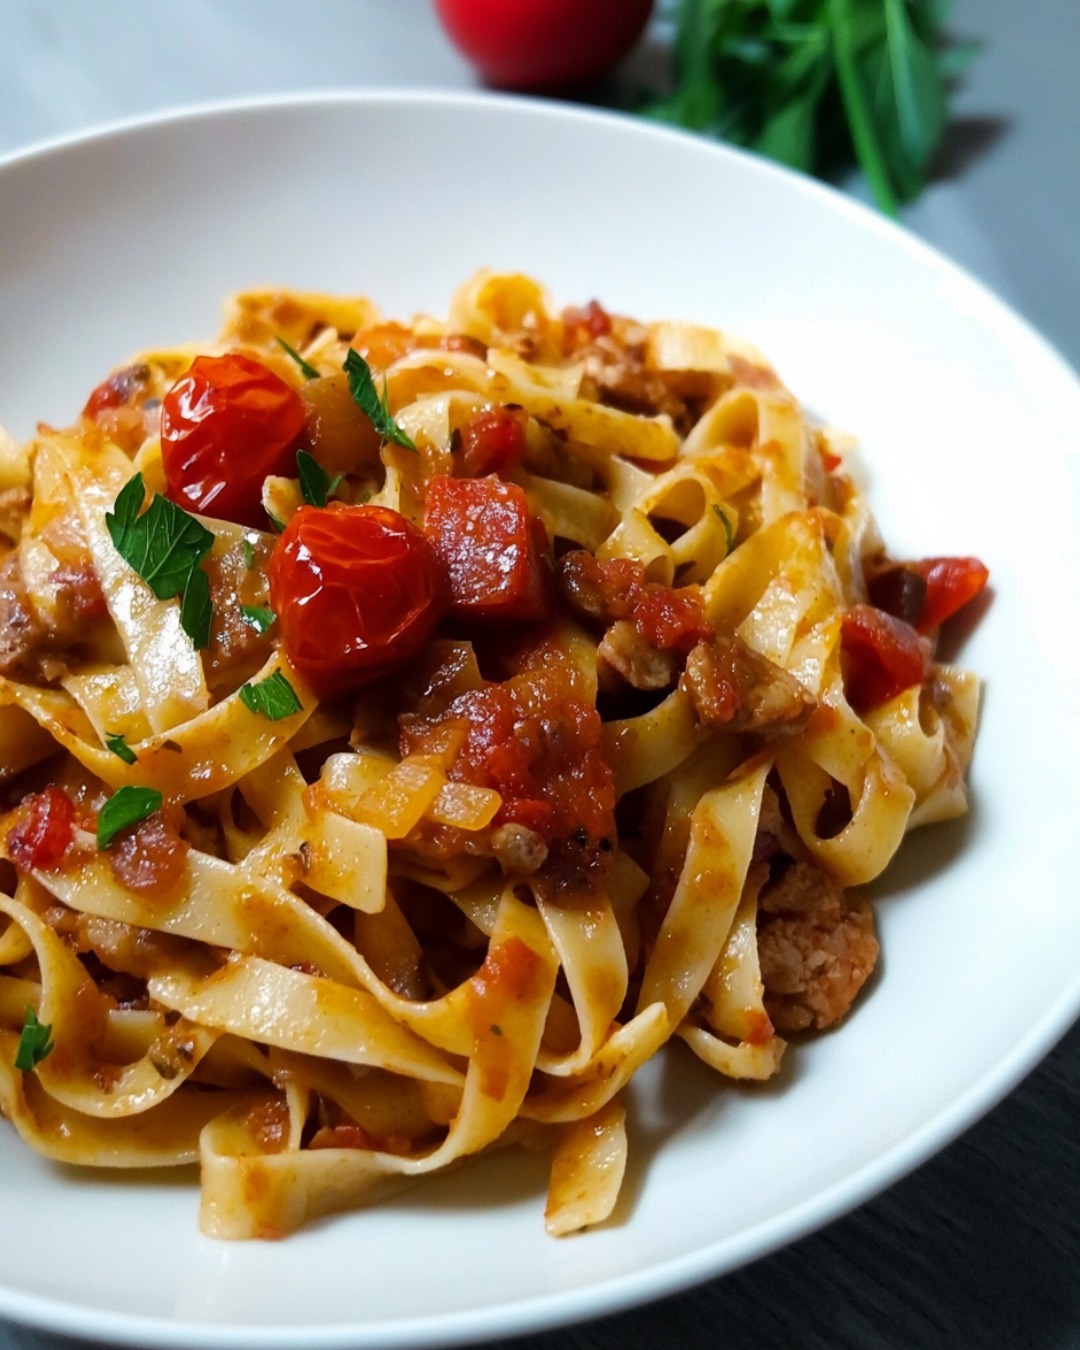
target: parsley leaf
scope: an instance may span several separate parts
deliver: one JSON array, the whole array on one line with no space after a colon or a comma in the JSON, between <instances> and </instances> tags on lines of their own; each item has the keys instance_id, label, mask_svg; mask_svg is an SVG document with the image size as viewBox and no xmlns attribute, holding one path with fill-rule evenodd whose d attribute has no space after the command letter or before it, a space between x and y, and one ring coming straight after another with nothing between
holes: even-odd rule
<instances>
[{"instance_id":1,"label":"parsley leaf","mask_svg":"<svg viewBox=\"0 0 1080 1350\"><path fill-rule=\"evenodd\" d=\"M275 533L279 534L283 533L286 527L285 522L268 510L264 508L266 514Z\"/></svg>"},{"instance_id":2,"label":"parsley leaf","mask_svg":"<svg viewBox=\"0 0 1080 1350\"><path fill-rule=\"evenodd\" d=\"M859 164L881 209L890 213L923 190L930 160L946 124L949 82L971 55L971 48L952 42L945 32L948 0L669 0L668 11L675 19L674 80L670 93L652 92L642 110L648 115L745 146L801 170L829 178L853 160Z\"/></svg>"},{"instance_id":3,"label":"parsley leaf","mask_svg":"<svg viewBox=\"0 0 1080 1350\"><path fill-rule=\"evenodd\" d=\"M349 389L356 404L369 419L381 437L416 453L418 448L408 435L397 425L389 411L385 378L381 397L376 389L369 366L362 356L354 349L350 349L346 357L343 368L348 376Z\"/></svg>"},{"instance_id":4,"label":"parsley leaf","mask_svg":"<svg viewBox=\"0 0 1080 1350\"><path fill-rule=\"evenodd\" d=\"M278 335L275 340L293 360L307 379L321 379L320 372L302 357L289 343Z\"/></svg>"},{"instance_id":5,"label":"parsley leaf","mask_svg":"<svg viewBox=\"0 0 1080 1350\"><path fill-rule=\"evenodd\" d=\"M246 536L242 540L242 554L245 567L249 570L253 570L255 563L255 551L254 544L251 539Z\"/></svg>"},{"instance_id":6,"label":"parsley leaf","mask_svg":"<svg viewBox=\"0 0 1080 1350\"><path fill-rule=\"evenodd\" d=\"M135 753L127 743L123 733L108 733L106 737L106 747L124 762L130 765L137 763L137 757Z\"/></svg>"},{"instance_id":7,"label":"parsley leaf","mask_svg":"<svg viewBox=\"0 0 1080 1350\"><path fill-rule=\"evenodd\" d=\"M53 1051L55 1043L50 1040L52 1026L40 1024L33 1009L28 1006L25 1012L24 1022L15 1057L15 1068L23 1072L31 1071Z\"/></svg>"},{"instance_id":8,"label":"parsley leaf","mask_svg":"<svg viewBox=\"0 0 1080 1350\"><path fill-rule=\"evenodd\" d=\"M276 619L276 615L272 609L254 606L242 605L241 612L243 619L261 635L268 631Z\"/></svg>"},{"instance_id":9,"label":"parsley leaf","mask_svg":"<svg viewBox=\"0 0 1080 1350\"><path fill-rule=\"evenodd\" d=\"M207 646L212 610L208 580L200 565L214 543L214 535L190 514L160 494L155 495L146 511L141 510L145 497L145 486L141 473L136 473L117 496L113 512L105 514L105 522L117 551L149 587L158 599L165 600L182 596L181 625L199 648Z\"/></svg>"},{"instance_id":10,"label":"parsley leaf","mask_svg":"<svg viewBox=\"0 0 1080 1350\"><path fill-rule=\"evenodd\" d=\"M104 851L110 846L119 832L142 821L162 807L163 795L155 789L126 785L120 787L107 799L98 815L97 824L97 848Z\"/></svg>"},{"instance_id":11,"label":"parsley leaf","mask_svg":"<svg viewBox=\"0 0 1080 1350\"><path fill-rule=\"evenodd\" d=\"M181 625L191 638L197 649L204 649L209 646L213 609L208 576L201 567L196 567L191 573L182 595L180 618Z\"/></svg>"},{"instance_id":12,"label":"parsley leaf","mask_svg":"<svg viewBox=\"0 0 1080 1350\"><path fill-rule=\"evenodd\" d=\"M726 552L730 553L734 546L734 533L729 518L719 505L714 503L713 510L722 522L725 531L726 547Z\"/></svg>"},{"instance_id":13,"label":"parsley leaf","mask_svg":"<svg viewBox=\"0 0 1080 1350\"><path fill-rule=\"evenodd\" d=\"M298 473L302 496L305 502L316 507L325 507L328 499L341 483L343 475L339 473L332 480L318 461L306 451L300 449L297 453Z\"/></svg>"},{"instance_id":14,"label":"parsley leaf","mask_svg":"<svg viewBox=\"0 0 1080 1350\"><path fill-rule=\"evenodd\" d=\"M280 720L300 711L303 705L292 686L281 671L277 670L265 679L255 684L247 683L239 689L239 698L252 713L263 716L272 721Z\"/></svg>"}]
</instances>

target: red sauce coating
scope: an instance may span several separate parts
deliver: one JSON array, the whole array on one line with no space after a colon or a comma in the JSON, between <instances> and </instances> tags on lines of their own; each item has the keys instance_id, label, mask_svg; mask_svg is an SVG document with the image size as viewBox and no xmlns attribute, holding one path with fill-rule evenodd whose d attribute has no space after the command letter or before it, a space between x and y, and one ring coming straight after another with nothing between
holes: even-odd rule
<instances>
[{"instance_id":1,"label":"red sauce coating","mask_svg":"<svg viewBox=\"0 0 1080 1350\"><path fill-rule=\"evenodd\" d=\"M61 864L74 839L75 819L75 805L63 789L53 786L27 796L21 803L18 822L8 831L7 850L9 859L23 871L54 869Z\"/></svg>"}]
</instances>

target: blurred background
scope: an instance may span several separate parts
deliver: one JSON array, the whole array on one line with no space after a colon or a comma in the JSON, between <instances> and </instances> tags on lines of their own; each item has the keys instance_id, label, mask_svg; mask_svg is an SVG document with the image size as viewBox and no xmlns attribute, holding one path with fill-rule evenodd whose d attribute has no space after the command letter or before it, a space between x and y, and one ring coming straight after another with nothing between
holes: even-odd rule
<instances>
[{"instance_id":1,"label":"blurred background","mask_svg":"<svg viewBox=\"0 0 1080 1350\"><path fill-rule=\"evenodd\" d=\"M990 1350L1077 1350L1080 1346L1080 1031L1075 1030L1003 1105L933 1161L852 1216L740 1272L640 1311L514 1343L521 1350L605 1350L674 1345L686 1350L794 1347L798 1350ZM0 0L0 156L94 125L191 103L310 90L403 87L467 91L488 87L426 0ZM1080 0L955 0L945 23L951 53L968 61L939 104L924 48L905 45L909 99L897 99L908 157L895 197L926 179L922 192L897 208L902 224L976 274L1036 327L1076 367L1080 360ZM864 0L730 0L744 27L719 33L721 0L686 0L654 11L629 52L610 69L548 94L628 112L661 99L693 123L741 129L744 138L804 151L807 116L820 133L821 173L863 201L881 200L881 183L844 160L845 104L813 83L826 77L813 44L838 40L806 19L865 10ZM578 0L447 0L482 37L516 8L566 10ZM771 23L803 25L783 36L806 57L785 86L754 9ZM0 1350L53 1350L54 1338L0 1324ZM585 37L630 23L638 0L610 0ZM941 9L927 0L870 0L871 6L926 15ZM686 50L691 19L712 24L709 41ZM717 101L719 72L743 101L734 110ZM537 70L518 71L513 83L535 83ZM535 39L525 39L525 53L539 57ZM674 65L682 18L682 64Z\"/></svg>"}]
</instances>

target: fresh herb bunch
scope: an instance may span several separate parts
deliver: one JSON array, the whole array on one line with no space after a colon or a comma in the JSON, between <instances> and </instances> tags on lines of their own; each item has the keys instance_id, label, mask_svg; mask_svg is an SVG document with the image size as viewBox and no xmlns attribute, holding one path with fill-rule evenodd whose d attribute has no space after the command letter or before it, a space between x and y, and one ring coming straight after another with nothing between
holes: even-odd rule
<instances>
[{"instance_id":1,"label":"fresh herb bunch","mask_svg":"<svg viewBox=\"0 0 1080 1350\"><path fill-rule=\"evenodd\" d=\"M826 176L854 158L862 168L880 208L891 214L925 187L928 164L945 128L949 82L969 61L974 48L949 42L943 30L950 0L672 0L666 9L676 19L674 91L667 97L650 99L643 110L649 115L747 147L800 170Z\"/></svg>"}]
</instances>

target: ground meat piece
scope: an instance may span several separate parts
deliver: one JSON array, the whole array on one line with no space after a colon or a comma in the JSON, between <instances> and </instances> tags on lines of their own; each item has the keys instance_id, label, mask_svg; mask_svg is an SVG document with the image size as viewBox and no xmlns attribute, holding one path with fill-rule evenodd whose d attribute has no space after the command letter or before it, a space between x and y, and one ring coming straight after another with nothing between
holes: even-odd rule
<instances>
[{"instance_id":1,"label":"ground meat piece","mask_svg":"<svg viewBox=\"0 0 1080 1350\"><path fill-rule=\"evenodd\" d=\"M713 641L700 643L689 654L680 684L692 701L699 720L706 726L720 726L735 732L752 732L781 729L792 732L803 727L816 705L816 700L793 676L748 646L731 628L718 633Z\"/></svg>"},{"instance_id":2,"label":"ground meat piece","mask_svg":"<svg viewBox=\"0 0 1080 1350\"><path fill-rule=\"evenodd\" d=\"M489 841L492 852L506 873L527 875L537 871L547 859L548 849L543 837L535 831L517 823L507 823L494 830Z\"/></svg>"},{"instance_id":3,"label":"ground meat piece","mask_svg":"<svg viewBox=\"0 0 1080 1350\"><path fill-rule=\"evenodd\" d=\"M0 675L13 676L25 671L33 655L48 641L47 629L35 611L25 591L17 553L11 552L0 563Z\"/></svg>"},{"instance_id":4,"label":"ground meat piece","mask_svg":"<svg viewBox=\"0 0 1080 1350\"><path fill-rule=\"evenodd\" d=\"M648 366L646 359L648 333L643 326L625 318L609 315L593 300L585 309L569 309L563 312L565 354L584 363L585 370L581 395L629 412L649 416L664 414L670 416L677 429L684 433L697 417L664 373Z\"/></svg>"},{"instance_id":5,"label":"ground meat piece","mask_svg":"<svg viewBox=\"0 0 1080 1350\"><path fill-rule=\"evenodd\" d=\"M879 951L870 907L863 899L852 899L830 878L811 863L794 862L764 889L759 900L758 941L761 974L765 987L765 1007L776 1029L782 1033L830 1026L845 1015L875 966Z\"/></svg>"},{"instance_id":6,"label":"ground meat piece","mask_svg":"<svg viewBox=\"0 0 1080 1350\"><path fill-rule=\"evenodd\" d=\"M622 558L601 560L584 550L574 550L564 555L558 562L558 583L563 596L577 613L607 625L628 619L642 638L659 650L687 654L697 643L713 637L713 626L705 615L700 588L693 586L674 588L645 580L645 568L638 560Z\"/></svg>"},{"instance_id":7,"label":"ground meat piece","mask_svg":"<svg viewBox=\"0 0 1080 1350\"><path fill-rule=\"evenodd\" d=\"M619 620L608 629L599 645L598 654L601 663L599 673L602 684L607 685L614 672L634 688L641 690L660 690L672 684L678 671L675 653L657 649L645 640L629 620Z\"/></svg>"},{"instance_id":8,"label":"ground meat piece","mask_svg":"<svg viewBox=\"0 0 1080 1350\"><path fill-rule=\"evenodd\" d=\"M118 881L129 890L148 895L166 895L174 889L184 874L189 846L170 819L163 812L155 812L134 827L120 833L108 851L110 866Z\"/></svg>"},{"instance_id":9,"label":"ground meat piece","mask_svg":"<svg viewBox=\"0 0 1080 1350\"><path fill-rule=\"evenodd\" d=\"M204 657L209 682L215 687L220 681L242 682L262 666L272 650L274 634L263 634L244 616L243 607L265 608L269 603L264 570L258 567L249 567L245 561L242 546L238 543L227 548L212 550L204 565L209 580L213 611L209 646Z\"/></svg>"}]
</instances>

